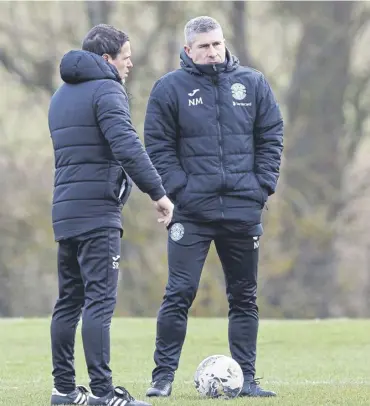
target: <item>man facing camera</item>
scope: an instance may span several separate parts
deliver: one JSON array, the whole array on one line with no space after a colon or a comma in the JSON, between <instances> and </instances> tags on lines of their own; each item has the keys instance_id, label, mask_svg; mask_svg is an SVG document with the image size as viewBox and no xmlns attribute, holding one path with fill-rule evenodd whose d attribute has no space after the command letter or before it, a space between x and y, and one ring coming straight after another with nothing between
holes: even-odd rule
<instances>
[{"instance_id":1,"label":"man facing camera","mask_svg":"<svg viewBox=\"0 0 370 406\"><path fill-rule=\"evenodd\" d=\"M227 299L229 303L229 342L231 355L240 365L244 374L244 385L240 396L261 397L275 396L274 392L262 389L255 377L256 347L259 317L256 301L259 246L262 233L261 215L268 197L274 193L277 184L283 146L283 121L280 110L269 85L262 73L248 67L243 67L225 46L225 41L220 24L212 18L202 16L190 20L185 27L185 46L181 56L181 68L160 78L152 90L148 104L144 132L146 149L163 182L168 195L175 204L174 216L169 228L168 247L168 259L169 275L163 302L158 313L156 345L154 359L156 366L152 374L152 385L147 392L147 396L169 396L186 334L188 312L196 295L202 271L211 243L214 242L225 274Z\"/></svg>"}]
</instances>

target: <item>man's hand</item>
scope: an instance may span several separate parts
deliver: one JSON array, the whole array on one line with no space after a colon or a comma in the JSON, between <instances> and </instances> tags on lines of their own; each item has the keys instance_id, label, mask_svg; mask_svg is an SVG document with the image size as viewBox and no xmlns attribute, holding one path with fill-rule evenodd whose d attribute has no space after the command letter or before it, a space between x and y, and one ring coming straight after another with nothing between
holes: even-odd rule
<instances>
[{"instance_id":1,"label":"man's hand","mask_svg":"<svg viewBox=\"0 0 370 406\"><path fill-rule=\"evenodd\" d=\"M169 225L172 219L174 206L173 204L167 196L163 196L162 198L155 202L155 207L159 214L158 222L160 223L164 223L166 227Z\"/></svg>"}]
</instances>

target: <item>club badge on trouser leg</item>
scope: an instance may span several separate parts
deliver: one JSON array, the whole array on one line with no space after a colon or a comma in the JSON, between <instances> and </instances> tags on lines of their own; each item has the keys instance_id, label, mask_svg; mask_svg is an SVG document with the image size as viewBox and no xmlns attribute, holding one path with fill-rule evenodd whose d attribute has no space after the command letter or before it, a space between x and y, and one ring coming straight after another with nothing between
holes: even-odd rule
<instances>
[{"instance_id":1,"label":"club badge on trouser leg","mask_svg":"<svg viewBox=\"0 0 370 406\"><path fill-rule=\"evenodd\" d=\"M184 226L180 223L175 223L171 226L170 231L170 238L175 242L180 240L183 238L185 231L185 230Z\"/></svg>"}]
</instances>

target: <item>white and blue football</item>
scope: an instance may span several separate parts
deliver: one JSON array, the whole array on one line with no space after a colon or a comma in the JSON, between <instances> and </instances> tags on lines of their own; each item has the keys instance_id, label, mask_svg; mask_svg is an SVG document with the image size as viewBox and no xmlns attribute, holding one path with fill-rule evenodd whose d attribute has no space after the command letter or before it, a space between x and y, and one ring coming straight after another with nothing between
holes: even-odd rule
<instances>
[{"instance_id":1,"label":"white and blue football","mask_svg":"<svg viewBox=\"0 0 370 406\"><path fill-rule=\"evenodd\" d=\"M196 389L202 397L226 399L231 399L238 396L242 389L244 381L243 373L239 364L233 358L223 355L212 355L203 360L198 366L194 376L194 381Z\"/></svg>"}]
</instances>

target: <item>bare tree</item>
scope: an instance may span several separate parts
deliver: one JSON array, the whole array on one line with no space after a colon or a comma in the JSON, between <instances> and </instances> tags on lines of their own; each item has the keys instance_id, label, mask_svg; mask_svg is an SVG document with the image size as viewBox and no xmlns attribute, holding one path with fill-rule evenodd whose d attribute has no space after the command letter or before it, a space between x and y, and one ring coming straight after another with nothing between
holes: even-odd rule
<instances>
[{"instance_id":1,"label":"bare tree","mask_svg":"<svg viewBox=\"0 0 370 406\"><path fill-rule=\"evenodd\" d=\"M252 58L249 52L247 38L248 19L247 14L247 10L248 4L244 1L233 1L229 3L231 8L230 13L230 20L233 31L233 36L232 41L238 57L242 65L253 65Z\"/></svg>"},{"instance_id":2,"label":"bare tree","mask_svg":"<svg viewBox=\"0 0 370 406\"><path fill-rule=\"evenodd\" d=\"M114 2L108 1L86 1L86 6L89 23L92 27L99 24L109 24L111 15L114 10L115 6L116 6Z\"/></svg>"},{"instance_id":3,"label":"bare tree","mask_svg":"<svg viewBox=\"0 0 370 406\"><path fill-rule=\"evenodd\" d=\"M290 252L291 265L288 271L272 280L265 292L271 302L278 306L287 301L286 296L299 295L302 306L300 312L302 316L314 315L320 317L325 317L335 314L335 301L338 290L336 277L334 243L336 235L336 219L343 203L341 191L346 168L363 133L361 131L364 115L368 114L357 107L357 116L352 123L358 130L352 133L346 155L342 153L344 141L348 135L343 109L347 97L347 90L352 87L352 103L356 104L357 93L364 91L357 85L363 85L369 81L367 74L362 80L352 81L350 70L351 51L358 31L358 17L353 21L354 2L333 2L316 3L307 2L293 3L281 3L276 7L300 21L302 28L302 35L298 48L293 72L287 95L288 124L286 134L285 164L283 175L285 185L283 189L285 208L282 212L283 225L281 239L281 250ZM297 314L297 308L286 308L286 316Z\"/></svg>"}]
</instances>

